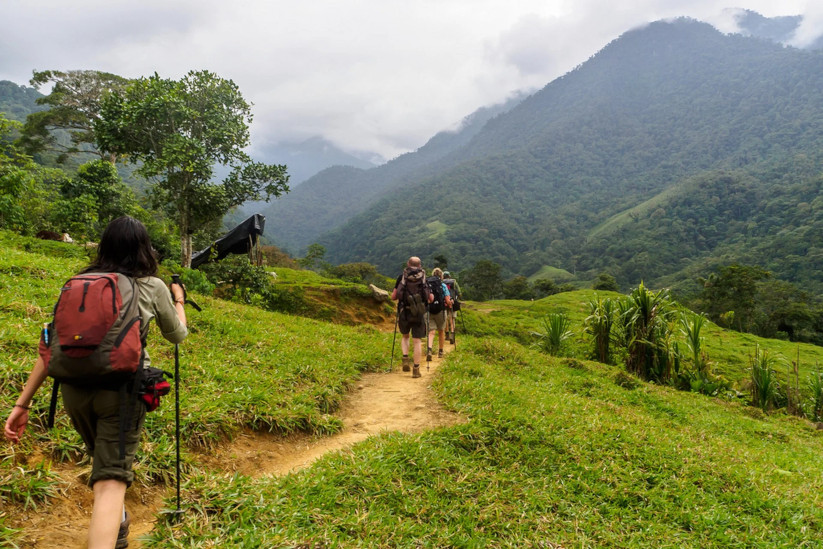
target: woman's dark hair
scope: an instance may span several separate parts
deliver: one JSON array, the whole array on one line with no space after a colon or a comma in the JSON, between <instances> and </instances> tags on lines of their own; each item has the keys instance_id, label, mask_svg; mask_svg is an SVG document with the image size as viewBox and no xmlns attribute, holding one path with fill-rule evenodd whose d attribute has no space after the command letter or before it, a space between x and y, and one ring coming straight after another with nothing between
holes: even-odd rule
<instances>
[{"instance_id":1,"label":"woman's dark hair","mask_svg":"<svg viewBox=\"0 0 823 549\"><path fill-rule=\"evenodd\" d=\"M111 221L104 230L98 246L96 259L82 272L115 272L134 277L157 276L157 260L146 228L140 221L129 216L122 216Z\"/></svg>"}]
</instances>

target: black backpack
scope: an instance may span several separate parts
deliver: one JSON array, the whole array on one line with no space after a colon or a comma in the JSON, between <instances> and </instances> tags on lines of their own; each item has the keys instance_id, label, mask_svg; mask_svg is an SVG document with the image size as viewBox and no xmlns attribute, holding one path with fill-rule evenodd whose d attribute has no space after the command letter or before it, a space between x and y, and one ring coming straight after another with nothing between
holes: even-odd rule
<instances>
[{"instance_id":1,"label":"black backpack","mask_svg":"<svg viewBox=\"0 0 823 549\"><path fill-rule=\"evenodd\" d=\"M426 282L430 292L434 297L432 302L428 304L428 309L430 314L437 314L443 311L445 307L445 294L443 290L442 281L438 276L427 277Z\"/></svg>"},{"instance_id":2,"label":"black backpack","mask_svg":"<svg viewBox=\"0 0 823 549\"><path fill-rule=\"evenodd\" d=\"M400 284L400 294L399 304L407 319L413 322L421 320L425 316L428 290L426 283L425 273L422 269L416 268L406 268L403 273Z\"/></svg>"}]
</instances>

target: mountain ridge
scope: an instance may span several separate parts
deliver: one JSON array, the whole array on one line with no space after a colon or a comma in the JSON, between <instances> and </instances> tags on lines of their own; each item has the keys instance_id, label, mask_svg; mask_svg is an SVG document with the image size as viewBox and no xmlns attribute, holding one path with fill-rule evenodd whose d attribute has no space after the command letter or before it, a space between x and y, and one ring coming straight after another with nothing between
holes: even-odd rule
<instances>
[{"instance_id":1,"label":"mountain ridge","mask_svg":"<svg viewBox=\"0 0 823 549\"><path fill-rule=\"evenodd\" d=\"M547 264L573 271L581 266L591 275L601 268L621 269L605 257L586 257L586 235L605 218L617 215L690 178L716 170L768 170L768 165L777 165L800 153L820 167L823 72L820 53L783 47L761 39L721 34L713 26L690 19L653 23L623 34L573 71L552 82L504 114L490 119L460 154L462 159L444 172L431 175L379 202L321 239L332 261L366 260L387 271L396 267L397 258L416 253L429 259L438 253L446 255L454 269L466 268L481 258L502 263L505 273L529 275ZM424 197L433 205L425 212L409 212L401 205L418 203ZM629 268L617 273L623 284L637 283ZM427 233L425 227L436 220L447 228L437 234ZM407 227L403 236L394 235L394 227Z\"/></svg>"}]
</instances>

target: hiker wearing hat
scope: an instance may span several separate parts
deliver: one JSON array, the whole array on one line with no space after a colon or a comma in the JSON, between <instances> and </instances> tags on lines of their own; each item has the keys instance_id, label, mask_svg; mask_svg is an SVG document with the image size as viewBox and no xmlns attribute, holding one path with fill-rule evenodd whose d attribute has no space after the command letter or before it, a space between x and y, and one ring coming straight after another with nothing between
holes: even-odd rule
<instances>
[{"instance_id":1,"label":"hiker wearing hat","mask_svg":"<svg viewBox=\"0 0 823 549\"><path fill-rule=\"evenodd\" d=\"M180 343L187 336L184 289L178 283L168 287L156 276L158 264L146 228L140 221L125 215L110 222L101 237L96 258L89 266L64 285L55 312L55 322L45 327L41 336L40 354L5 424L4 436L13 443L19 442L28 423L31 404L37 390L50 375L57 380L59 369L70 363L75 370L83 369L83 376L62 378L60 385L65 409L92 457L92 469L89 481L94 497L88 536L88 547L92 549L128 547L129 518L124 507L125 492L134 479L132 467L148 407L135 391L126 392L126 385L134 387L137 382L135 377L148 363L148 356L141 346L148 334L150 320L155 321L163 337L173 343ZM113 351L103 360L96 350L72 358L69 354L72 340L94 338L90 329L71 338L64 335L88 327L85 323L89 316L118 304L122 296L123 309L97 348L102 349L113 330L123 330L124 338L118 338L118 354ZM103 373L94 369L106 360L114 371ZM138 344L124 351L124 342L137 339ZM82 295L79 307L73 299L74 295ZM98 287L103 299L93 299ZM121 285L128 293L121 293ZM63 328L71 324L72 330Z\"/></svg>"},{"instance_id":2,"label":"hiker wearing hat","mask_svg":"<svg viewBox=\"0 0 823 549\"><path fill-rule=\"evenodd\" d=\"M407 266L398 278L391 295L391 299L398 301L397 326L402 336L401 342L402 358L402 371L407 372L411 369L413 378L422 377L419 368L422 355L422 338L426 336L426 304L431 302L433 298L426 283L425 271L422 269L420 257L411 256L407 262ZM409 356L410 337L413 345L413 364Z\"/></svg>"},{"instance_id":3,"label":"hiker wearing hat","mask_svg":"<svg viewBox=\"0 0 823 549\"><path fill-rule=\"evenodd\" d=\"M443 282L448 289L451 297L451 304L447 305L446 314L446 337L451 344L455 344L455 324L456 313L461 309L461 304L459 300L460 294L460 289L456 280L452 278L448 270L443 273Z\"/></svg>"}]
</instances>

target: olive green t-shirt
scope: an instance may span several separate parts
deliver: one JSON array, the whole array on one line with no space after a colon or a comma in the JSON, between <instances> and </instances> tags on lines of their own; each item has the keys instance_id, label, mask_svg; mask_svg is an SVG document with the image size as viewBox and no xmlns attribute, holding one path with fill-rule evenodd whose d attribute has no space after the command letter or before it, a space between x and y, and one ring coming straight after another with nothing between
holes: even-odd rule
<instances>
[{"instance_id":1,"label":"olive green t-shirt","mask_svg":"<svg viewBox=\"0 0 823 549\"><path fill-rule=\"evenodd\" d=\"M163 338L172 343L180 343L185 339L188 333L186 327L178 317L169 289L162 280L156 277L145 277L136 279L140 286L139 307L142 320L142 332L141 336L145 338L148 332L151 321L155 321ZM145 366L150 364L148 353L146 353Z\"/></svg>"}]
</instances>

